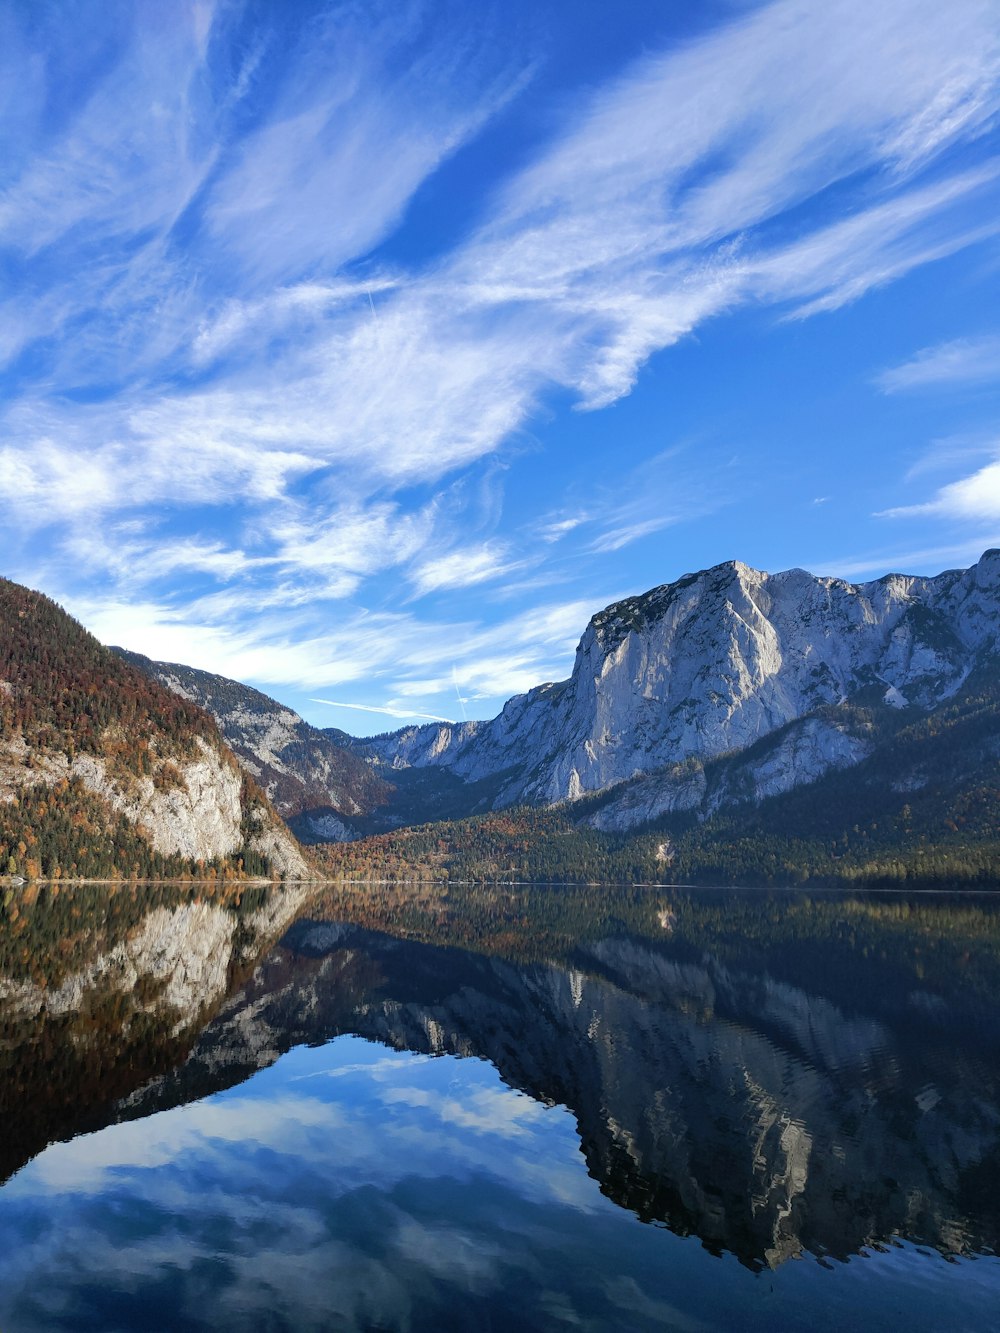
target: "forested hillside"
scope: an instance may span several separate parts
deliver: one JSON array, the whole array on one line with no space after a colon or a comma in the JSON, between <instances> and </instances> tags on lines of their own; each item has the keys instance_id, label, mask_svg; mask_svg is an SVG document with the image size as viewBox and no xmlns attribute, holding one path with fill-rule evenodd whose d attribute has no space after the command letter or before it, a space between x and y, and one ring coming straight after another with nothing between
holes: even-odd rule
<instances>
[{"instance_id":1,"label":"forested hillside","mask_svg":"<svg viewBox=\"0 0 1000 1333\"><path fill-rule=\"evenodd\" d=\"M6 741L20 736L28 747L64 752L70 759L77 752L88 752L114 759L136 772L150 771L150 743L166 741L177 756L193 755L196 736L218 744L218 731L212 719L200 708L163 689L109 651L50 599L12 582L0 579L0 735Z\"/></svg>"},{"instance_id":2,"label":"forested hillside","mask_svg":"<svg viewBox=\"0 0 1000 1333\"><path fill-rule=\"evenodd\" d=\"M106 649L47 597L0 579L0 873L54 877L298 874L306 869L295 844L252 781L244 776L222 742L214 720L198 707L166 690Z\"/></svg>"},{"instance_id":3,"label":"forested hillside","mask_svg":"<svg viewBox=\"0 0 1000 1333\"><path fill-rule=\"evenodd\" d=\"M750 799L701 821L693 813L665 815L637 832L603 833L590 824L607 795L540 809L527 807L407 829L353 843L316 849L329 873L378 878L417 875L431 878L788 885L1000 886L1000 685L991 669L983 668L952 701L929 715L902 716L877 709L856 721L881 734L872 756L853 769L830 773L813 783L759 802Z\"/></svg>"}]
</instances>

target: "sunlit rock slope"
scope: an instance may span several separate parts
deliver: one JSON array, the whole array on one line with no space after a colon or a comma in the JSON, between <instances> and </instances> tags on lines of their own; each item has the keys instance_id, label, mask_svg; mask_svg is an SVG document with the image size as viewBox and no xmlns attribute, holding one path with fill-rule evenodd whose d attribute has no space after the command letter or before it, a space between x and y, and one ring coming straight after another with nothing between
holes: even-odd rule
<instances>
[{"instance_id":1,"label":"sunlit rock slope","mask_svg":"<svg viewBox=\"0 0 1000 1333\"><path fill-rule=\"evenodd\" d=\"M956 696L975 669L993 670L1000 632L1000 551L988 551L973 568L925 578L897 574L859 585L796 570L770 575L732 561L610 606L593 617L580 642L571 678L514 697L492 721L421 725L354 744L356 749L387 774L412 767L445 769L469 783L497 782L492 806L565 801L620 787L595 818L605 829L630 828L675 809L708 812L743 801L763 799L859 762L873 753L872 712L927 714ZM704 766L726 756L726 773L706 774Z\"/></svg>"},{"instance_id":2,"label":"sunlit rock slope","mask_svg":"<svg viewBox=\"0 0 1000 1333\"><path fill-rule=\"evenodd\" d=\"M385 804L393 789L374 769L348 747L352 739L337 730L314 728L293 711L259 691L228 678L175 663L159 662L122 649L113 650L172 692L199 705L214 716L224 738L246 771L259 783L281 815L290 821L303 840L338 840L352 836L351 818L365 815Z\"/></svg>"},{"instance_id":3,"label":"sunlit rock slope","mask_svg":"<svg viewBox=\"0 0 1000 1333\"><path fill-rule=\"evenodd\" d=\"M989 550L973 568L927 578L896 574L861 585L793 570L771 575L731 561L609 606L592 618L580 641L571 677L512 698L493 720L426 724L366 739L314 728L267 696L223 677L125 654L158 682L212 711L230 745L305 841L339 841L408 824L455 818L522 803L541 805L596 797L580 815L605 832L633 829L678 811L699 817L784 793L877 756L898 726L932 715L970 688L1000 677L997 668L1000 627L1000 552ZM898 783L917 789L928 777L917 770L898 773Z\"/></svg>"},{"instance_id":4,"label":"sunlit rock slope","mask_svg":"<svg viewBox=\"0 0 1000 1333\"><path fill-rule=\"evenodd\" d=\"M211 861L222 871L298 876L308 873L301 851L260 791L247 781L207 713L166 690L104 647L51 600L4 579L0 589L0 873L92 876L180 873Z\"/></svg>"}]
</instances>

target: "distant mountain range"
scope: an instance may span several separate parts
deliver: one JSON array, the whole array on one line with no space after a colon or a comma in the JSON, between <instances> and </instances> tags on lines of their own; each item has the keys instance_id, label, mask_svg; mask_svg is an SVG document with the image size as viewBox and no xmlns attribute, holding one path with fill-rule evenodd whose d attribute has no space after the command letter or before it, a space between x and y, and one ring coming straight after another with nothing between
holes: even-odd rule
<instances>
[{"instance_id":1,"label":"distant mountain range","mask_svg":"<svg viewBox=\"0 0 1000 1333\"><path fill-rule=\"evenodd\" d=\"M355 745L383 771L408 766L444 769L470 784L496 782L490 808L572 801L598 793L614 793L593 818L596 827L614 831L638 827L668 812L693 811L702 816L792 789L870 758L891 731L872 717L912 721L951 703L976 676L996 674L1000 644L1000 551L988 551L974 568L927 578L893 575L860 586L795 570L769 575L732 561L607 607L592 618L580 641L571 678L514 697L492 721L410 728ZM928 776L916 770L898 774L899 781L917 789Z\"/></svg>"},{"instance_id":2,"label":"distant mountain range","mask_svg":"<svg viewBox=\"0 0 1000 1333\"><path fill-rule=\"evenodd\" d=\"M772 576L732 561L614 604L593 616L582 637L571 677L513 698L493 720L423 725L364 739L312 726L269 696L225 677L102 647L46 598L5 582L0 599L4 644L0 665L0 796L3 868L46 865L14 825L36 819L22 800L15 819L10 799L22 791L52 818L44 793L67 781L161 854L201 861L237 856L300 873L306 866L268 801L303 843L346 843L381 835L370 860L326 861L329 870L404 869L410 856L439 873L547 873L558 837L563 874L661 877L670 873L770 880L829 873L883 874L896 852L935 858L939 877L953 868L955 850L977 847L963 874L1000 880L1000 551L988 551L974 567L929 578L895 575L858 585L794 570ZM491 812L552 809L554 821L536 817L482 823ZM433 824L435 857L403 830ZM476 818L476 857L463 820ZM267 836L252 832L248 801ZM227 745L245 771L240 787Z\"/></svg>"},{"instance_id":3,"label":"distant mountain range","mask_svg":"<svg viewBox=\"0 0 1000 1333\"><path fill-rule=\"evenodd\" d=\"M226 739L302 837L309 841L340 841L400 827L521 806L563 805L571 817L605 833L621 833L677 821L707 823L854 770L857 785L901 793L964 789L989 775L1000 755L1000 713L992 696L1000 684L1000 552L988 551L974 567L926 578L895 574L861 585L793 570L772 576L732 561L614 604L595 614L581 637L571 678L512 698L492 721L426 724L360 740L333 729L317 730L267 696L219 676L127 655L156 680L213 712Z\"/></svg>"}]
</instances>

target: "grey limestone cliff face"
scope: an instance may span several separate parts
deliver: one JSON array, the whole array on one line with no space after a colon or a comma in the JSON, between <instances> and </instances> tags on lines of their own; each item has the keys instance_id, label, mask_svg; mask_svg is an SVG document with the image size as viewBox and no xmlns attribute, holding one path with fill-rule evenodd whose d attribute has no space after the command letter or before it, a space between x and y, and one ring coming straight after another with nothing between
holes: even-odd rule
<instances>
[{"instance_id":1,"label":"grey limestone cliff face","mask_svg":"<svg viewBox=\"0 0 1000 1333\"><path fill-rule=\"evenodd\" d=\"M245 770L251 774L283 818L301 817L318 825L318 837L336 841L352 833L341 819L364 815L385 802L392 788L346 744L351 739L333 730L325 730L308 725L297 713L257 690L224 677L178 664L154 661L139 654L114 649L121 656L175 694L199 705L214 716L224 738ZM325 835L324 826L334 831Z\"/></svg>"},{"instance_id":2,"label":"grey limestone cliff face","mask_svg":"<svg viewBox=\"0 0 1000 1333\"><path fill-rule=\"evenodd\" d=\"M155 851L168 855L175 854L194 860L210 861L235 855L245 845L247 824L254 828L248 844L268 859L275 873L291 878L308 878L309 870L295 840L262 803L244 809L241 774L231 758L198 736L195 757L185 762L171 762L172 777L169 785L158 782L152 775L122 774L102 756L84 753L69 759L64 752L32 752L30 767L23 762L29 756L24 744L8 744L0 755L0 799L13 799L19 787L42 781L53 783L73 777L144 832Z\"/></svg>"},{"instance_id":3,"label":"grey limestone cliff face","mask_svg":"<svg viewBox=\"0 0 1000 1333\"><path fill-rule=\"evenodd\" d=\"M263 804L252 803L244 809L243 779L232 759L200 737L195 737L196 757L186 762L169 761L173 775L167 785L151 776L121 773L100 754L77 754L71 759L65 753L33 750L30 757L23 741L11 741L0 750L0 800L14 800L19 789L43 781L52 784L68 777L75 778L144 832L156 851L208 862L237 854L246 842L269 861L273 873L296 880L309 877L309 869L294 838Z\"/></svg>"},{"instance_id":4,"label":"grey limestone cliff face","mask_svg":"<svg viewBox=\"0 0 1000 1333\"><path fill-rule=\"evenodd\" d=\"M859 585L796 570L771 575L732 561L613 605L593 617L580 642L571 678L513 698L492 721L415 727L355 745L378 767L439 766L470 782L497 775L503 780L496 804L569 801L639 779L642 788L605 807L599 818L606 828L631 826L669 810L701 807L705 813L739 799L760 799L866 758L871 745L835 711L862 693L887 708L931 709L955 694L976 665L997 652L1000 629L1000 552L989 550L973 568L925 578L897 574ZM743 768L709 790L696 766L754 749Z\"/></svg>"},{"instance_id":5,"label":"grey limestone cliff face","mask_svg":"<svg viewBox=\"0 0 1000 1333\"><path fill-rule=\"evenodd\" d=\"M155 849L165 854L176 853L192 859L226 857L241 845L241 777L217 751L199 738L197 758L177 769L181 781L166 790L159 790L151 777L136 777L126 788L110 772L106 761L95 755L78 755L68 767L70 773L82 779L88 788L104 798L112 807L146 830Z\"/></svg>"}]
</instances>

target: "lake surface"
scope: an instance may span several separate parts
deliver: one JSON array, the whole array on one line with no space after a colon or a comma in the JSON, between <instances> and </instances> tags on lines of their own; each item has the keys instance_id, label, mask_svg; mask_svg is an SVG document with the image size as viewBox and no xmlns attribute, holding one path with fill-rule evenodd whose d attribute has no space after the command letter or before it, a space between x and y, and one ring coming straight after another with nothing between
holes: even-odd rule
<instances>
[{"instance_id":1,"label":"lake surface","mask_svg":"<svg viewBox=\"0 0 1000 1333\"><path fill-rule=\"evenodd\" d=\"M254 891L236 909L179 889L105 889L44 891L8 915L0 937L0 1172L0 1329L26 1329L825 1329L1000 1330L1000 900L971 897L597 889L471 889L384 885L323 890L321 897Z\"/></svg>"}]
</instances>

